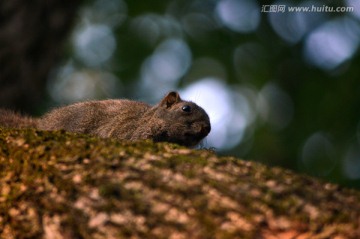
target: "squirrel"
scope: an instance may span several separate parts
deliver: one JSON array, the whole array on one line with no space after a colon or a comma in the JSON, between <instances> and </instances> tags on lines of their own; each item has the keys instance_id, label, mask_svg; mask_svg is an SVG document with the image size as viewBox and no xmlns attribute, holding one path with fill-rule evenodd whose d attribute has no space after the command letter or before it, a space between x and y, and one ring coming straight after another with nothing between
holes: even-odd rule
<instances>
[{"instance_id":1,"label":"squirrel","mask_svg":"<svg viewBox=\"0 0 360 239\"><path fill-rule=\"evenodd\" d=\"M210 121L206 112L200 107L192 102L182 100L177 92L170 92L157 104L152 106L142 102L128 100L124 99L116 100L106 100L81 102L54 109L38 119L34 119L27 117L22 117L18 114L13 114L7 113L3 110L0 111L0 125L11 127L34 127L41 130L63 130L71 132L88 134L104 138L112 138L133 141L143 139L150 139L156 142L168 142L190 147L196 146L202 139L208 135L211 129Z\"/></svg>"}]
</instances>

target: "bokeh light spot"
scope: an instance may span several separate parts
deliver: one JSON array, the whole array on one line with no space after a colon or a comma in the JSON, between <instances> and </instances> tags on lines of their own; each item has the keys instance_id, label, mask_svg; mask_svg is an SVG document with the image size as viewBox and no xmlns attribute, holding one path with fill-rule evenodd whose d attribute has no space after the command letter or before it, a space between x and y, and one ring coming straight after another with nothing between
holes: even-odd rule
<instances>
[{"instance_id":1,"label":"bokeh light spot","mask_svg":"<svg viewBox=\"0 0 360 239\"><path fill-rule=\"evenodd\" d=\"M205 37L207 33L215 29L215 24L212 19L207 16L207 15L199 13L190 13L182 18L182 23L186 32L191 36L194 38L201 38Z\"/></svg>"},{"instance_id":2,"label":"bokeh light spot","mask_svg":"<svg viewBox=\"0 0 360 239\"><path fill-rule=\"evenodd\" d=\"M327 22L317 29L312 32L306 39L304 53L307 60L311 63L325 70L330 70L335 68L346 60L353 56L358 47L359 41L359 24L348 18L340 18L338 19Z\"/></svg>"},{"instance_id":3,"label":"bokeh light spot","mask_svg":"<svg viewBox=\"0 0 360 239\"><path fill-rule=\"evenodd\" d=\"M165 92L160 92L158 88L160 84L164 91L168 91L173 89L179 79L186 73L190 66L191 62L191 53L189 48L185 42L179 39L167 39L158 46L153 54L145 60L142 66L141 71L141 78L142 82L141 87L146 91L156 92L159 94L156 97L161 95Z\"/></svg>"},{"instance_id":4,"label":"bokeh light spot","mask_svg":"<svg viewBox=\"0 0 360 239\"><path fill-rule=\"evenodd\" d=\"M115 38L111 29L107 25L99 24L94 25L90 24L86 24L78 30L75 34L74 41L74 45L75 55L85 64L89 66L98 66L110 59L114 52L116 48L116 43Z\"/></svg>"},{"instance_id":5,"label":"bokeh light spot","mask_svg":"<svg viewBox=\"0 0 360 239\"><path fill-rule=\"evenodd\" d=\"M181 25L178 21L173 18L169 16L163 16L155 14L144 14L132 20L131 24L131 28L134 32L139 38L141 40L145 43L151 46L155 46L160 41L167 38L181 38L183 35L183 31Z\"/></svg>"},{"instance_id":6,"label":"bokeh light spot","mask_svg":"<svg viewBox=\"0 0 360 239\"><path fill-rule=\"evenodd\" d=\"M358 0L347 0L345 1L347 6L349 7L353 7L353 11L350 13L353 15L359 19L360 19L360 1Z\"/></svg>"},{"instance_id":7,"label":"bokeh light spot","mask_svg":"<svg viewBox=\"0 0 360 239\"><path fill-rule=\"evenodd\" d=\"M93 22L100 23L102 23L110 26L111 27L119 26L120 24L124 22L127 16L127 7L126 3L122 0L98 0L94 1L93 6L84 13L84 17L88 19Z\"/></svg>"},{"instance_id":8,"label":"bokeh light spot","mask_svg":"<svg viewBox=\"0 0 360 239\"><path fill-rule=\"evenodd\" d=\"M272 128L276 130L280 130L285 128L289 124L293 117L294 112L292 100L286 92L281 89L274 83L269 82L265 85L259 93L258 103L258 107L259 113L262 118L265 122L269 123Z\"/></svg>"},{"instance_id":9,"label":"bokeh light spot","mask_svg":"<svg viewBox=\"0 0 360 239\"><path fill-rule=\"evenodd\" d=\"M51 96L55 101L62 104L66 103L70 103L79 101L92 99L111 98L115 97L121 94L121 89L120 80L114 75L108 72L101 71L87 70L77 71L70 62L68 64L58 70L57 76L49 81L48 85L48 89Z\"/></svg>"},{"instance_id":10,"label":"bokeh light spot","mask_svg":"<svg viewBox=\"0 0 360 239\"><path fill-rule=\"evenodd\" d=\"M256 30L259 24L260 20L260 9L256 2L248 0L224 0L219 2L216 8L216 13L218 17L222 24L223 24L230 29L237 32L247 33Z\"/></svg>"},{"instance_id":11,"label":"bokeh light spot","mask_svg":"<svg viewBox=\"0 0 360 239\"><path fill-rule=\"evenodd\" d=\"M318 12L314 13L306 12L290 12L287 11L283 12L270 12L268 15L270 24L275 31L279 36L290 44L294 44L298 42L311 30L316 26L320 24L325 18L324 13ZM273 4L278 5L285 5L288 7L296 6L297 7L304 7L321 6L319 2L311 1L304 1L297 5L295 5L288 1L279 1Z\"/></svg>"},{"instance_id":12,"label":"bokeh light spot","mask_svg":"<svg viewBox=\"0 0 360 239\"><path fill-rule=\"evenodd\" d=\"M303 147L301 157L301 162L306 171L311 174L317 176L325 176L329 174L334 168L336 164L336 162L333 151L333 146L328 137L324 133L320 132L316 132L307 139Z\"/></svg>"},{"instance_id":13,"label":"bokeh light spot","mask_svg":"<svg viewBox=\"0 0 360 239\"><path fill-rule=\"evenodd\" d=\"M352 145L348 150L345 156L345 158L343 162L343 170L344 172L346 177L354 180L356 179L360 179L360 153L359 144L355 144L357 145Z\"/></svg>"}]
</instances>

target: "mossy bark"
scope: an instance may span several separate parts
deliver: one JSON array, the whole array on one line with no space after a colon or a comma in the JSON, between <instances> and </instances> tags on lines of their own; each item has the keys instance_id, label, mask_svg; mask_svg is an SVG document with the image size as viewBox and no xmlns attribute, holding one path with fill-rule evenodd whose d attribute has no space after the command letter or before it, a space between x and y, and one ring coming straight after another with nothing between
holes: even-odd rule
<instances>
[{"instance_id":1,"label":"mossy bark","mask_svg":"<svg viewBox=\"0 0 360 239\"><path fill-rule=\"evenodd\" d=\"M93 138L88 136L57 132L6 129L0 128L0 238L360 238L360 192L343 188L279 168L270 168L260 164L229 157L219 157L208 150L192 150L165 143L139 142L123 142Z\"/></svg>"}]
</instances>

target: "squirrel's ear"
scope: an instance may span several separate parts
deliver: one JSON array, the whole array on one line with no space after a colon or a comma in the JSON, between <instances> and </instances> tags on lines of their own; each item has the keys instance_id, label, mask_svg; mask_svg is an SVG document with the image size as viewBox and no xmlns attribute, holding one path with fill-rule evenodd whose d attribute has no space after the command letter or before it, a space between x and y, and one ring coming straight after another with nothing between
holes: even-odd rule
<instances>
[{"instance_id":1,"label":"squirrel's ear","mask_svg":"<svg viewBox=\"0 0 360 239\"><path fill-rule=\"evenodd\" d=\"M160 105L165 106L167 108L171 107L172 105L181 101L181 99L178 93L176 92L169 92L162 100L160 103Z\"/></svg>"}]
</instances>

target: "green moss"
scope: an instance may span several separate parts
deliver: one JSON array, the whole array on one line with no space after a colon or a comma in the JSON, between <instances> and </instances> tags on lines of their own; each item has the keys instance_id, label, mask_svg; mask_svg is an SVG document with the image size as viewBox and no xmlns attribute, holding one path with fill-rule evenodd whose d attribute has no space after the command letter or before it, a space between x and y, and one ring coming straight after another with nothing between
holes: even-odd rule
<instances>
[{"instance_id":1,"label":"green moss","mask_svg":"<svg viewBox=\"0 0 360 239\"><path fill-rule=\"evenodd\" d=\"M61 131L53 132L31 130L0 129L0 237L5 238L10 234L17 238L40 237L48 230L75 238L106 238L110 237L165 238L175 235L191 238L262 238L282 232L289 232L297 231L299 236L326 238L340 237L347 238L358 238L360 210L360 193L279 168L270 168L258 163L249 162L230 157L218 157L210 150L191 150L173 144L161 143L155 144L149 141L125 142L108 139L100 139L84 135L77 135Z\"/></svg>"}]
</instances>

